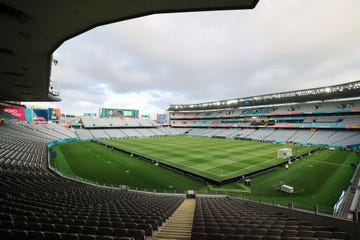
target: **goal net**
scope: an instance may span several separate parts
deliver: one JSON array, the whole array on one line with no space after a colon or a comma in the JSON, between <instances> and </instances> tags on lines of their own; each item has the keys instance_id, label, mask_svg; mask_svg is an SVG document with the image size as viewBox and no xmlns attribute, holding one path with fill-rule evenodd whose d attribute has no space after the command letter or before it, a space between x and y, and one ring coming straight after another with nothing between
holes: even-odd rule
<instances>
[{"instance_id":1,"label":"goal net","mask_svg":"<svg viewBox=\"0 0 360 240\"><path fill-rule=\"evenodd\" d=\"M288 158L292 156L292 148L281 148L283 149L278 149L277 156L279 158L287 159Z\"/></svg>"}]
</instances>

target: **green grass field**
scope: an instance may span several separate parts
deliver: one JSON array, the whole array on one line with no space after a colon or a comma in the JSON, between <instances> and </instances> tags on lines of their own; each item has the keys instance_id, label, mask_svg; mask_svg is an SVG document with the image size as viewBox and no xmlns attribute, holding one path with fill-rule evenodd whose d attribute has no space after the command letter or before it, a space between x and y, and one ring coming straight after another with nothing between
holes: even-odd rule
<instances>
[{"instance_id":1,"label":"green grass field","mask_svg":"<svg viewBox=\"0 0 360 240\"><path fill-rule=\"evenodd\" d=\"M78 177L89 180L94 183L118 186L119 185L125 185L142 190L156 189L162 191L183 191L187 189L195 189L199 191L206 189L206 185L197 181L146 162L136 159L118 151L113 151L100 145L88 142L78 142L59 145L54 147L57 153L56 162L56 167L64 174L71 177Z\"/></svg>"},{"instance_id":2,"label":"green grass field","mask_svg":"<svg viewBox=\"0 0 360 240\"><path fill-rule=\"evenodd\" d=\"M105 144L129 151L170 165L217 181L221 181L252 172L283 162L285 160L277 158L277 150L289 146L266 143L261 143L250 141L229 140L209 138L197 138L181 136L177 137L147 138L134 139L112 140L102 140ZM293 150L293 154L300 154L311 150L311 147L296 146Z\"/></svg>"},{"instance_id":3,"label":"green grass field","mask_svg":"<svg viewBox=\"0 0 360 240\"><path fill-rule=\"evenodd\" d=\"M337 150L324 150L290 164L289 170L281 169L253 178L251 187L245 186L239 183L226 184L221 187L211 186L194 180L115 150L90 142L77 142L60 145L54 147L57 153L56 161L51 161L59 170L69 176L84 178L100 184L115 185L128 185L133 188L171 192L181 192L187 189L193 189L203 193L228 193L250 197L257 200L261 199L268 202L274 201L285 206L289 201L294 202L295 207L305 209L312 209L317 204L324 213L331 213L332 208L342 191L346 189L354 172L350 165L359 161L359 157L354 152ZM113 140L103 141L109 144L160 161L206 176L221 180L253 171L281 162L283 159L277 159L277 149L287 147L284 145L268 144L246 141L205 138L175 137L164 137L160 138ZM291 195L279 191L281 184L286 184L294 187L295 193ZM298 153L307 152L311 149L304 147L297 147L292 151Z\"/></svg>"},{"instance_id":4,"label":"green grass field","mask_svg":"<svg viewBox=\"0 0 360 240\"><path fill-rule=\"evenodd\" d=\"M359 162L359 156L352 152L337 150L334 151L324 150L308 157L302 160L299 160L290 165L289 170L279 169L273 172L257 177L252 180L251 191L251 196L258 199L262 198L264 201L271 202L274 200L282 205L286 205L290 201L294 202L295 207L303 209L313 210L315 204L318 205L322 212L331 213L334 205L337 201L341 194L341 191L346 190L355 171L350 164ZM278 190L283 183L294 187L295 194L288 194Z\"/></svg>"}]
</instances>

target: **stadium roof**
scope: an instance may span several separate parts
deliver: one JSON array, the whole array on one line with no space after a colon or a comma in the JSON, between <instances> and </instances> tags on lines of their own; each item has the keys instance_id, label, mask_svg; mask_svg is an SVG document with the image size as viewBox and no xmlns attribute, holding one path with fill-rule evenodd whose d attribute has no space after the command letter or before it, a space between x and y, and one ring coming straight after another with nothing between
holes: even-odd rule
<instances>
[{"instance_id":1,"label":"stadium roof","mask_svg":"<svg viewBox=\"0 0 360 240\"><path fill-rule=\"evenodd\" d=\"M259 0L192 0L185 1L163 0L89 0L83 1L79 0L65 1L39 0L35 1L23 0L0 0L0 31L2 36L0 40L0 77L1 81L0 100L29 101L60 101L58 92L52 89L50 85L50 77L52 61L52 53L65 41L97 26L152 14L162 13L219 10L251 9L255 7Z\"/></svg>"},{"instance_id":2,"label":"stadium roof","mask_svg":"<svg viewBox=\"0 0 360 240\"><path fill-rule=\"evenodd\" d=\"M168 111L182 111L205 110L211 110L229 108L233 108L251 106L267 105L272 104L294 103L314 101L318 101L336 99L352 98L356 98L360 97L360 81L356 81L343 84L322 87L299 90L262 95L240 98L217 101L194 104L174 104L169 106Z\"/></svg>"}]
</instances>

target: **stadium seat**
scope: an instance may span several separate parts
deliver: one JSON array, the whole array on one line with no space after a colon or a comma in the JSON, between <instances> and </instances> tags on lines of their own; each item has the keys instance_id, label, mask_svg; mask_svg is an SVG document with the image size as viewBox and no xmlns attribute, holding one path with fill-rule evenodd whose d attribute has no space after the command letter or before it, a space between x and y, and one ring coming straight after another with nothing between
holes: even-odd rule
<instances>
[{"instance_id":1,"label":"stadium seat","mask_svg":"<svg viewBox=\"0 0 360 240\"><path fill-rule=\"evenodd\" d=\"M97 235L98 231L98 228L93 226L84 226L83 229L83 234L90 235Z\"/></svg>"},{"instance_id":2,"label":"stadium seat","mask_svg":"<svg viewBox=\"0 0 360 240\"><path fill-rule=\"evenodd\" d=\"M62 238L60 233L52 232L45 232L45 240L61 240Z\"/></svg>"},{"instance_id":3,"label":"stadium seat","mask_svg":"<svg viewBox=\"0 0 360 240\"><path fill-rule=\"evenodd\" d=\"M207 239L210 240L222 240L226 237L225 236L224 234L216 233L208 233L207 235Z\"/></svg>"},{"instance_id":4,"label":"stadium seat","mask_svg":"<svg viewBox=\"0 0 360 240\"><path fill-rule=\"evenodd\" d=\"M315 231L314 235L313 236L313 237L318 238L329 238L331 234L331 232L329 231Z\"/></svg>"},{"instance_id":5,"label":"stadium seat","mask_svg":"<svg viewBox=\"0 0 360 240\"><path fill-rule=\"evenodd\" d=\"M28 231L28 240L41 240L45 239L45 234L43 232L39 231Z\"/></svg>"},{"instance_id":6,"label":"stadium seat","mask_svg":"<svg viewBox=\"0 0 360 240\"><path fill-rule=\"evenodd\" d=\"M62 239L63 240L79 240L79 238L77 234L73 233L63 233L62 235L61 233Z\"/></svg>"},{"instance_id":7,"label":"stadium seat","mask_svg":"<svg viewBox=\"0 0 360 240\"><path fill-rule=\"evenodd\" d=\"M56 230L59 232L68 233L66 232L73 233L78 233L80 234L84 232L84 230L83 226L75 225L68 225L68 231L66 231L67 227L66 229L66 225L62 225L65 227L61 228L64 230L62 231L60 231Z\"/></svg>"},{"instance_id":8,"label":"stadium seat","mask_svg":"<svg viewBox=\"0 0 360 240\"><path fill-rule=\"evenodd\" d=\"M109 236L113 235L113 229L109 227L99 227L98 230L98 235L105 236Z\"/></svg>"},{"instance_id":9,"label":"stadium seat","mask_svg":"<svg viewBox=\"0 0 360 240\"><path fill-rule=\"evenodd\" d=\"M4 229L0 229L0 239L7 240L11 240L11 230Z\"/></svg>"},{"instance_id":10,"label":"stadium seat","mask_svg":"<svg viewBox=\"0 0 360 240\"><path fill-rule=\"evenodd\" d=\"M128 230L124 228L113 228L113 232L114 236L120 237L124 237L128 235Z\"/></svg>"},{"instance_id":11,"label":"stadium seat","mask_svg":"<svg viewBox=\"0 0 360 240\"><path fill-rule=\"evenodd\" d=\"M207 238L207 234L203 232L199 233L201 232L192 232L191 239L194 240L206 240Z\"/></svg>"},{"instance_id":12,"label":"stadium seat","mask_svg":"<svg viewBox=\"0 0 360 240\"><path fill-rule=\"evenodd\" d=\"M78 240L96 240L96 237L93 235L87 235L81 234L77 234L78 238Z\"/></svg>"}]
</instances>

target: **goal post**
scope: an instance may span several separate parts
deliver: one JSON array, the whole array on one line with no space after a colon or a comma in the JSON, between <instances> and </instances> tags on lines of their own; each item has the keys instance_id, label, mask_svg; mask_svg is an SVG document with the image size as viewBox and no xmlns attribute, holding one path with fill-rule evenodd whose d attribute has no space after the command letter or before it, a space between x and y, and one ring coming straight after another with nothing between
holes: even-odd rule
<instances>
[{"instance_id":1,"label":"goal post","mask_svg":"<svg viewBox=\"0 0 360 240\"><path fill-rule=\"evenodd\" d=\"M281 158L286 159L291 157L292 155L292 148L281 148L283 149L278 149L277 154L277 158Z\"/></svg>"}]
</instances>

